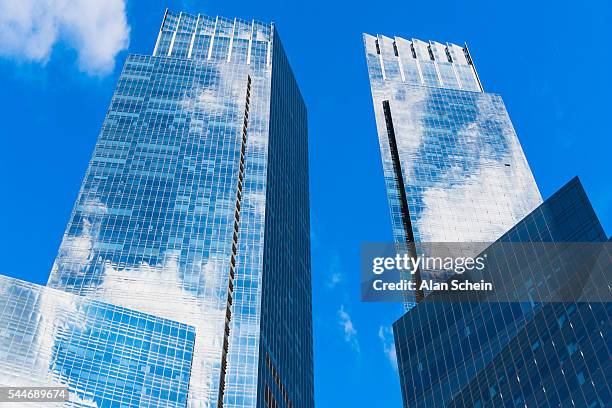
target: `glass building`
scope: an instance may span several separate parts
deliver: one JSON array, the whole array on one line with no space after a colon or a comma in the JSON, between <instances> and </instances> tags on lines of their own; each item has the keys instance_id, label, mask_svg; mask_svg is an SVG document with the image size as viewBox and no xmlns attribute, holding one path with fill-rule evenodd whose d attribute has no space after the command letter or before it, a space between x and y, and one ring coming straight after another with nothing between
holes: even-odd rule
<instances>
[{"instance_id":1,"label":"glass building","mask_svg":"<svg viewBox=\"0 0 612 408\"><path fill-rule=\"evenodd\" d=\"M189 382L180 392L188 392L188 407L313 407L313 377L307 126L306 109L276 29L272 24L166 11L152 54L127 56L48 282L49 287L96 302L112 304L194 327L195 334Z\"/></svg>"},{"instance_id":2,"label":"glass building","mask_svg":"<svg viewBox=\"0 0 612 408\"><path fill-rule=\"evenodd\" d=\"M88 407L186 407L195 335L193 327L147 314L14 279L0 276L0 386L49 386L68 387L69 403L55 403L55 406ZM54 406L54 403L44 402L40 406Z\"/></svg>"},{"instance_id":3,"label":"glass building","mask_svg":"<svg viewBox=\"0 0 612 408\"><path fill-rule=\"evenodd\" d=\"M368 70L396 248L417 251L428 242L482 243L484 249L490 242L604 242L606 238L579 181L574 179L543 203L500 95L485 93L467 46L364 34ZM404 407L474 407L609 406L612 400L607 380L611 374L609 338L611 333L610 303L602 302L513 302L451 302L442 295L406 294L408 312L393 325ZM595 262L602 271L609 271L610 247ZM590 300L603 289L586 285L585 292ZM551 264L546 278L534 277L533 282L540 283L558 271ZM418 270L413 279L421 280Z\"/></svg>"},{"instance_id":4,"label":"glass building","mask_svg":"<svg viewBox=\"0 0 612 408\"><path fill-rule=\"evenodd\" d=\"M446 294L435 294L425 299L396 322L393 327L404 407L608 407L612 402L609 380L612 372L610 344L612 333L612 302L467 302L453 303L444 301ZM560 243L569 242L602 243L607 239L578 178L574 178L500 238L498 242L543 242ZM598 267L603 267L609 273L612 260L609 244L599 258ZM531 262L551 262L545 255ZM537 285L546 278L534 276L532 280ZM550 264L548 270L556 274L556 265Z\"/></svg>"},{"instance_id":5,"label":"glass building","mask_svg":"<svg viewBox=\"0 0 612 408\"><path fill-rule=\"evenodd\" d=\"M399 247L411 243L428 242L493 242L543 201L500 95L484 92L467 47L450 44L363 34L375 115L395 242Z\"/></svg>"}]
</instances>

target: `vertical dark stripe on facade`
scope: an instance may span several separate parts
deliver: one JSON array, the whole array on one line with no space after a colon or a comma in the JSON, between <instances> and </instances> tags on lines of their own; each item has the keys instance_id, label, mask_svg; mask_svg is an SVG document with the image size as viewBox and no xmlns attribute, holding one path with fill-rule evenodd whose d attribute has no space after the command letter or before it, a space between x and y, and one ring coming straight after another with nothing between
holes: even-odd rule
<instances>
[{"instance_id":1,"label":"vertical dark stripe on facade","mask_svg":"<svg viewBox=\"0 0 612 408\"><path fill-rule=\"evenodd\" d=\"M314 404L313 352L312 347L312 318L308 160L308 140L307 111L277 30L274 28L273 40L268 150L266 182L265 232L261 296L261 307L257 407L266 407L265 396L266 384L281 408L289 408L288 400L294 408L312 408ZM274 366L266 364L266 355Z\"/></svg>"},{"instance_id":2,"label":"vertical dark stripe on facade","mask_svg":"<svg viewBox=\"0 0 612 408\"><path fill-rule=\"evenodd\" d=\"M230 324L232 316L233 294L236 264L237 251L241 209L242 191L244 175L244 168L247 140L247 132L250 103L251 85L251 77L248 75L247 85L245 107L242 132L240 158L237 189L235 207L235 213L230 264L228 283L227 302L223 345L221 361L221 367L219 391L218 402L217 407L222 408L225 388L225 377L227 369L227 358L229 347Z\"/></svg>"},{"instance_id":3,"label":"vertical dark stripe on facade","mask_svg":"<svg viewBox=\"0 0 612 408\"><path fill-rule=\"evenodd\" d=\"M388 136L389 144L397 188L399 197L402 221L404 228L406 239L406 245L410 255L415 257L417 253L414 241L414 236L409 211L401 166L392 117L389 100L382 101L385 122ZM421 281L420 270L417 268L412 277L417 288L420 288ZM420 302L424 296L422 290L418 289L415 292L416 301Z\"/></svg>"}]
</instances>

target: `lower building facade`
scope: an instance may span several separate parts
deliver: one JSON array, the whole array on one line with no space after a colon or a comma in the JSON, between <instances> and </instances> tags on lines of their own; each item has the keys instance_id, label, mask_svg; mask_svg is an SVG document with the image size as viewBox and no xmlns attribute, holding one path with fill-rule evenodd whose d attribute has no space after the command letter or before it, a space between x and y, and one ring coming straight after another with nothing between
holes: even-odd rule
<instances>
[{"instance_id":1,"label":"lower building facade","mask_svg":"<svg viewBox=\"0 0 612 408\"><path fill-rule=\"evenodd\" d=\"M612 376L610 341L612 337L612 304L608 302L447 302L428 297L393 324L404 407L608 407L612 402L609 380ZM602 243L608 240L579 181L576 177L568 183L501 237L499 242L577 242ZM603 253L597 266L610 269L609 253Z\"/></svg>"},{"instance_id":2,"label":"lower building facade","mask_svg":"<svg viewBox=\"0 0 612 408\"><path fill-rule=\"evenodd\" d=\"M57 406L78 407L185 407L187 402L195 335L194 328L185 324L11 278L0 276L0 387L65 387L68 391L67 402L40 402L41 407ZM0 406L12 406L9 401L3 401ZM15 402L14 406L24 406ZM26 403L31 406L37 403Z\"/></svg>"}]
</instances>

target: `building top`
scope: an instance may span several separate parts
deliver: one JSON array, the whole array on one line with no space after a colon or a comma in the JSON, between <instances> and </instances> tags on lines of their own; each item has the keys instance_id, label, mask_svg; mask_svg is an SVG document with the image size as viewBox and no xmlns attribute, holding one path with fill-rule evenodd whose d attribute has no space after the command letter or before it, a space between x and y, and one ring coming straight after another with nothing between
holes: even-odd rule
<instances>
[{"instance_id":1,"label":"building top","mask_svg":"<svg viewBox=\"0 0 612 408\"><path fill-rule=\"evenodd\" d=\"M363 34L368 60L368 66L372 82L398 81L409 84L483 92L483 89L467 47L449 43L444 44L434 41L425 42L418 39L409 40L399 37L392 38L380 35Z\"/></svg>"},{"instance_id":2,"label":"building top","mask_svg":"<svg viewBox=\"0 0 612 408\"><path fill-rule=\"evenodd\" d=\"M270 65L271 44L273 28L273 24L259 22L254 20L248 21L235 18L231 19L219 16L213 17L200 14L194 15L181 12L177 13L166 10L152 56L162 56L203 60L223 61L247 64L257 64L261 62Z\"/></svg>"}]
</instances>

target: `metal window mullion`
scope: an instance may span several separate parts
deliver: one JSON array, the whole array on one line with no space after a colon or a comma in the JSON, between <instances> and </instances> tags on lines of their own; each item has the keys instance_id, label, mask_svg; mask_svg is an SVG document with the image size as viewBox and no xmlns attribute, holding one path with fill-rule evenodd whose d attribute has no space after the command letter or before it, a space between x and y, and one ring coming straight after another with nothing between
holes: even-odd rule
<instances>
[{"instance_id":1,"label":"metal window mullion","mask_svg":"<svg viewBox=\"0 0 612 408\"><path fill-rule=\"evenodd\" d=\"M234 18L234 22L232 32L232 34L230 38L229 45L228 53L227 58L227 62L231 62L232 51L234 38L236 31L237 20L238 19Z\"/></svg>"},{"instance_id":2,"label":"metal window mullion","mask_svg":"<svg viewBox=\"0 0 612 408\"><path fill-rule=\"evenodd\" d=\"M467 43L464 43L465 51L467 54L468 59L468 63L470 66L473 74L479 87L481 92L484 92L484 90L480 80L472 58L468 48Z\"/></svg>"},{"instance_id":3,"label":"metal window mullion","mask_svg":"<svg viewBox=\"0 0 612 408\"><path fill-rule=\"evenodd\" d=\"M193 48L199 24L201 14L198 14L194 31L191 39L189 48L187 58L191 58Z\"/></svg>"},{"instance_id":4,"label":"metal window mullion","mask_svg":"<svg viewBox=\"0 0 612 408\"><path fill-rule=\"evenodd\" d=\"M396 43L395 48L397 51L397 55L398 65L400 72L400 73L402 80L403 83L406 83L406 80L402 62L399 53L400 55L399 50L397 47L397 37L395 37L394 39L395 45Z\"/></svg>"},{"instance_id":5,"label":"metal window mullion","mask_svg":"<svg viewBox=\"0 0 612 408\"><path fill-rule=\"evenodd\" d=\"M459 87L459 89L463 90L464 89L463 86L460 76L456 69L455 64L455 62L453 58L450 59L452 59L451 64L451 66ZM450 53L449 45L447 42L446 46L449 53Z\"/></svg>"},{"instance_id":6,"label":"metal window mullion","mask_svg":"<svg viewBox=\"0 0 612 408\"><path fill-rule=\"evenodd\" d=\"M421 82L422 85L426 84L425 83L421 67L420 68L420 63L416 51L414 51L414 53L414 57L417 69ZM414 50L414 39L412 39L411 42L411 46L413 50Z\"/></svg>"},{"instance_id":7,"label":"metal window mullion","mask_svg":"<svg viewBox=\"0 0 612 408\"><path fill-rule=\"evenodd\" d=\"M434 53L434 48L432 47L432 43L430 40L429 45L430 55L434 58L430 60L433 61L434 67L438 78L438 82L441 88L445 85L437 63L437 59L436 61Z\"/></svg>"},{"instance_id":8,"label":"metal window mullion","mask_svg":"<svg viewBox=\"0 0 612 408\"><path fill-rule=\"evenodd\" d=\"M162 22L161 26L160 27L158 35L153 52L153 56L157 56L157 51L161 37L163 32L163 28L166 21L166 18L168 13L168 9L166 8Z\"/></svg>"},{"instance_id":9,"label":"metal window mullion","mask_svg":"<svg viewBox=\"0 0 612 408\"><path fill-rule=\"evenodd\" d=\"M381 68L382 76L383 80L386 80L386 76L385 69L384 61L382 55L382 49L381 51L378 55ZM377 36L377 41L379 45L379 48L382 43L378 35Z\"/></svg>"},{"instance_id":10,"label":"metal window mullion","mask_svg":"<svg viewBox=\"0 0 612 408\"><path fill-rule=\"evenodd\" d=\"M179 18L177 22L177 24L172 37L168 52L167 56L171 56L175 40L180 24L182 16L183 13L181 11L179 14Z\"/></svg>"},{"instance_id":11,"label":"metal window mullion","mask_svg":"<svg viewBox=\"0 0 612 408\"><path fill-rule=\"evenodd\" d=\"M445 85L445 84L443 80L436 60L432 60L434 64L435 70L438 78L438 82L441 87L444 87Z\"/></svg>"},{"instance_id":12,"label":"metal window mullion","mask_svg":"<svg viewBox=\"0 0 612 408\"><path fill-rule=\"evenodd\" d=\"M216 18L214 27L208 52L207 59L210 60L212 53L214 41L216 33L217 26L219 17L217 16Z\"/></svg>"},{"instance_id":13,"label":"metal window mullion","mask_svg":"<svg viewBox=\"0 0 612 408\"><path fill-rule=\"evenodd\" d=\"M464 89L463 86L462 82L460 78L460 76L455 67L455 64L453 63L451 63L451 66L459 87L459 89Z\"/></svg>"},{"instance_id":14,"label":"metal window mullion","mask_svg":"<svg viewBox=\"0 0 612 408\"><path fill-rule=\"evenodd\" d=\"M269 40L267 44L266 64L268 66L270 66L271 60L271 48L272 40ZM271 33L270 37L273 38L275 30L275 26L273 25L271 26L270 35Z\"/></svg>"},{"instance_id":15,"label":"metal window mullion","mask_svg":"<svg viewBox=\"0 0 612 408\"><path fill-rule=\"evenodd\" d=\"M251 29L251 33L249 39L247 54L247 65L250 65L251 59L252 45L254 32L255 20L252 20Z\"/></svg>"}]
</instances>

